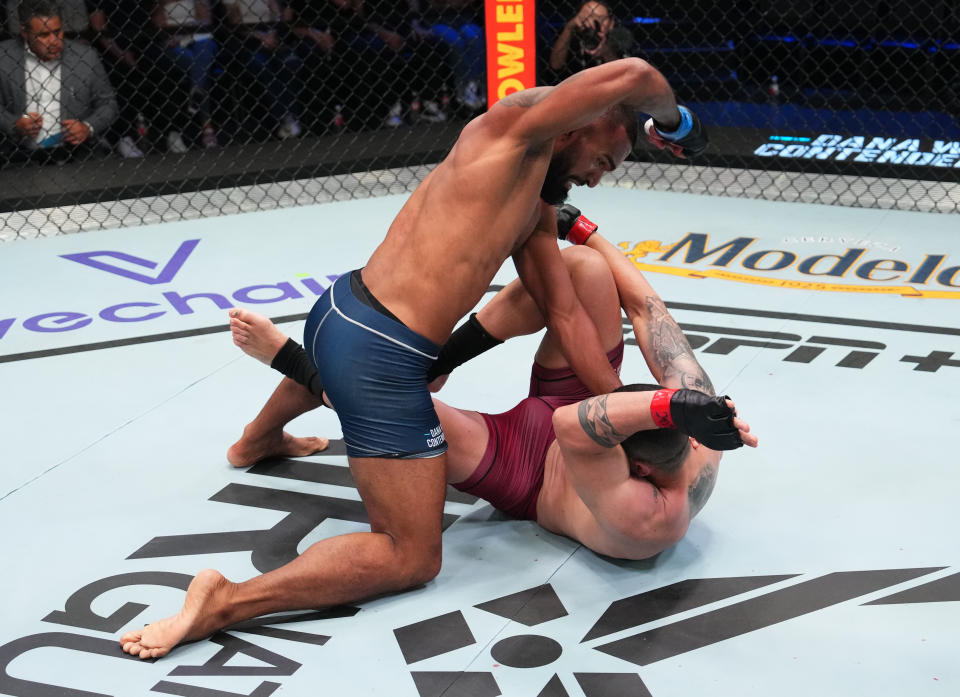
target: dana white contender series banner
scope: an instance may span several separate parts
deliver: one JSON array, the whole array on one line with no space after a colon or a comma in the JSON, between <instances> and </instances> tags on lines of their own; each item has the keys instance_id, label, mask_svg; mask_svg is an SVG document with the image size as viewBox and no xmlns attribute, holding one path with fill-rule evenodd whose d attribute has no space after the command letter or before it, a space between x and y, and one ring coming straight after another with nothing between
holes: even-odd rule
<instances>
[{"instance_id":1,"label":"dana white contender series banner","mask_svg":"<svg viewBox=\"0 0 960 697\"><path fill-rule=\"evenodd\" d=\"M960 168L960 141L938 140L858 135L844 136L833 134L820 134L816 136L785 136L775 135L754 150L754 154L761 157L773 158L842 161L882 164Z\"/></svg>"}]
</instances>

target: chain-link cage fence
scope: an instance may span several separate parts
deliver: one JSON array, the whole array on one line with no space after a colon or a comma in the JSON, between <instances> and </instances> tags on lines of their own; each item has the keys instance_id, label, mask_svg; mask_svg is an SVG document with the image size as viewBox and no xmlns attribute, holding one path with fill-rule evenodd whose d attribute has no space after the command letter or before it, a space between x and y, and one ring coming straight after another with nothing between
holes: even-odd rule
<instances>
[{"instance_id":1,"label":"chain-link cage fence","mask_svg":"<svg viewBox=\"0 0 960 697\"><path fill-rule=\"evenodd\" d=\"M487 39L481 0L7 0L0 48L0 240L408 191L451 146L465 122L486 108ZM618 185L851 205L957 212L960 201L960 3L941 0L853 2L627 2L543 0L536 5L536 80L549 85L591 65L629 55L646 59L666 74L678 97L698 114L712 135L711 149L695 162L683 163L643 146L612 177Z\"/></svg>"}]
</instances>

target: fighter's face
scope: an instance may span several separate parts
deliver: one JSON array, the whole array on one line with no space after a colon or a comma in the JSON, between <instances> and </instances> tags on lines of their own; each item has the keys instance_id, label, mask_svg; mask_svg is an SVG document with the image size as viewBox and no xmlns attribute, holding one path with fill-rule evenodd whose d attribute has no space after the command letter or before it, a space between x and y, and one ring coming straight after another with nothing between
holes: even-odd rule
<instances>
[{"instance_id":1,"label":"fighter's face","mask_svg":"<svg viewBox=\"0 0 960 697\"><path fill-rule=\"evenodd\" d=\"M551 160L540 196L550 204L557 205L563 203L572 185L595 187L605 172L613 171L624 160L631 150L631 144L625 128L619 124L614 124L604 118L585 127L562 136Z\"/></svg>"},{"instance_id":2,"label":"fighter's face","mask_svg":"<svg viewBox=\"0 0 960 697\"><path fill-rule=\"evenodd\" d=\"M61 19L56 16L51 17L32 17L26 25L21 28L21 33L29 48L41 61L48 61L58 59L62 53L64 40Z\"/></svg>"}]
</instances>

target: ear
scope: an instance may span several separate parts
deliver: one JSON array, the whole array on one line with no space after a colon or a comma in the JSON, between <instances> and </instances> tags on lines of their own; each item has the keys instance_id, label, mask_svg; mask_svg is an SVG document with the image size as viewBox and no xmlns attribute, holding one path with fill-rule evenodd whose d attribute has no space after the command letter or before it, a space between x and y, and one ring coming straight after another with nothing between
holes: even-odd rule
<instances>
[{"instance_id":1,"label":"ear","mask_svg":"<svg viewBox=\"0 0 960 697\"><path fill-rule=\"evenodd\" d=\"M648 464L640 461L634 460L632 463L634 470L639 476L644 478L649 477L653 470Z\"/></svg>"},{"instance_id":2,"label":"ear","mask_svg":"<svg viewBox=\"0 0 960 697\"><path fill-rule=\"evenodd\" d=\"M693 437L691 435L689 438L691 448L695 450L701 447L702 444Z\"/></svg>"},{"instance_id":3,"label":"ear","mask_svg":"<svg viewBox=\"0 0 960 697\"><path fill-rule=\"evenodd\" d=\"M570 144L574 140L576 136L576 132L571 130L564 133L556 137L555 144L556 148L564 147Z\"/></svg>"}]
</instances>

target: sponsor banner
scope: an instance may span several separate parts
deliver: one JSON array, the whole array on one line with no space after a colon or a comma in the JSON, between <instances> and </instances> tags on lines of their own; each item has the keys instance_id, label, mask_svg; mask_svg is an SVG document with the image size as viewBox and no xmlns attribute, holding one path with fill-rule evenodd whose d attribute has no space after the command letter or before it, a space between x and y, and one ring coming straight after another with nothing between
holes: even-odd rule
<instances>
[{"instance_id":1,"label":"sponsor banner","mask_svg":"<svg viewBox=\"0 0 960 697\"><path fill-rule=\"evenodd\" d=\"M960 181L960 136L948 135L940 138L928 137L921 133L893 136L882 133L833 133L817 131L774 130L766 128L718 126L707 123L711 143L707 152L696 161L697 165L843 175L887 177L955 183ZM637 160L673 163L672 156L651 146L640 145L633 153Z\"/></svg>"},{"instance_id":2,"label":"sponsor banner","mask_svg":"<svg viewBox=\"0 0 960 697\"><path fill-rule=\"evenodd\" d=\"M487 83L488 107L509 94L535 86L536 81L535 62L535 0L488 0L485 4L487 65Z\"/></svg>"},{"instance_id":3,"label":"sponsor banner","mask_svg":"<svg viewBox=\"0 0 960 697\"><path fill-rule=\"evenodd\" d=\"M765 158L798 159L826 161L845 161L903 166L926 166L942 168L960 168L960 141L941 140L922 138L901 138L872 135L843 135L822 133L814 135L770 135L767 141L754 149L753 154Z\"/></svg>"},{"instance_id":4,"label":"sponsor banner","mask_svg":"<svg viewBox=\"0 0 960 697\"><path fill-rule=\"evenodd\" d=\"M814 291L897 295L914 298L960 299L960 265L953 264L946 253L904 254L898 248L882 248L871 240L832 238L825 242L835 245L835 251L805 255L792 243L790 249L770 248L757 237L740 236L722 239L705 233L691 232L678 241L664 242L659 240L625 241L618 243L626 256L642 271L694 278L710 278L779 288Z\"/></svg>"}]
</instances>

